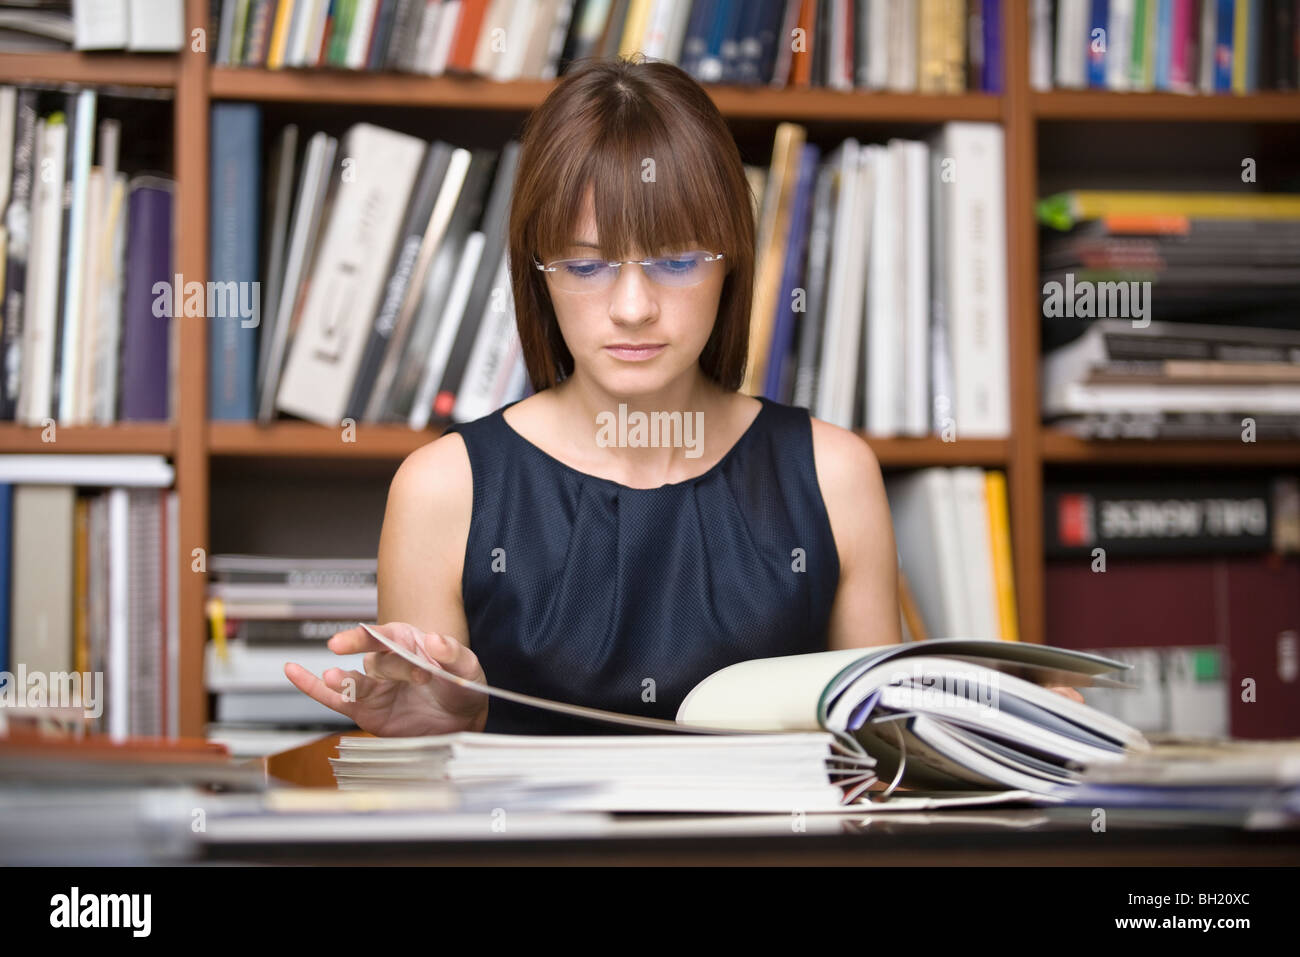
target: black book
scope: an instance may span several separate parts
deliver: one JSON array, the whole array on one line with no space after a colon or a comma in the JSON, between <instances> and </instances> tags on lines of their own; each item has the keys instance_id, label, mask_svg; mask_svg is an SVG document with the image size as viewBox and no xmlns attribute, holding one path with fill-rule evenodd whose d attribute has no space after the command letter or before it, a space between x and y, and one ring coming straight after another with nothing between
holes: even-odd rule
<instances>
[{"instance_id":1,"label":"black book","mask_svg":"<svg viewBox=\"0 0 1300 957\"><path fill-rule=\"evenodd\" d=\"M0 342L3 358L0 362L0 420L12 421L15 417L20 384L27 267L31 236L31 203L34 177L36 128L39 120L37 91L22 88L18 93L16 105L11 194L4 216L8 235L3 290L3 333Z\"/></svg>"}]
</instances>

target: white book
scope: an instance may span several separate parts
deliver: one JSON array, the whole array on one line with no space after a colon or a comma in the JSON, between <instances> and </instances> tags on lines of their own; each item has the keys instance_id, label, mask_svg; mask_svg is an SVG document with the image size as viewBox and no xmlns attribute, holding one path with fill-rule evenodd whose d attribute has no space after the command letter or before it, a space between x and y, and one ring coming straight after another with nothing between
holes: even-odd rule
<instances>
[{"instance_id":1,"label":"white book","mask_svg":"<svg viewBox=\"0 0 1300 957\"><path fill-rule=\"evenodd\" d=\"M1031 15L1031 42L1030 83L1032 88L1039 91L1049 91L1052 86L1053 24L1053 0L1032 0Z\"/></svg>"},{"instance_id":2,"label":"white book","mask_svg":"<svg viewBox=\"0 0 1300 957\"><path fill-rule=\"evenodd\" d=\"M437 27L426 72L429 75L440 76L445 73L457 31L462 10L462 0L444 0L441 6Z\"/></svg>"},{"instance_id":3,"label":"white book","mask_svg":"<svg viewBox=\"0 0 1300 957\"><path fill-rule=\"evenodd\" d=\"M977 467L958 467L951 471L960 527L958 535L964 572L962 581L967 590L966 607L969 618L962 628L961 634L979 638L995 639L1001 637L992 571L992 557L984 471Z\"/></svg>"},{"instance_id":4,"label":"white book","mask_svg":"<svg viewBox=\"0 0 1300 957\"><path fill-rule=\"evenodd\" d=\"M122 300L122 288L125 264L128 182L126 174L117 173L108 197L105 224L100 241L102 245L99 261L97 320L94 325L94 365L92 403L94 421L98 424L112 424L116 415L119 378Z\"/></svg>"},{"instance_id":5,"label":"white book","mask_svg":"<svg viewBox=\"0 0 1300 957\"><path fill-rule=\"evenodd\" d=\"M4 212L8 209L11 196L14 144L17 116L16 112L17 88L12 86L0 86L0 231L4 228Z\"/></svg>"},{"instance_id":6,"label":"white book","mask_svg":"<svg viewBox=\"0 0 1300 957\"><path fill-rule=\"evenodd\" d=\"M902 432L914 436L924 436L930 431L930 273L932 266L930 259L929 177L930 171L929 148L924 142L909 142L904 145L905 188L903 221L905 232L905 293L903 347Z\"/></svg>"},{"instance_id":7,"label":"white book","mask_svg":"<svg viewBox=\"0 0 1300 957\"><path fill-rule=\"evenodd\" d=\"M134 52L177 52L183 47L185 34L184 15L184 0L129 0L129 33L127 49Z\"/></svg>"},{"instance_id":8,"label":"white book","mask_svg":"<svg viewBox=\"0 0 1300 957\"><path fill-rule=\"evenodd\" d=\"M310 421L336 426L341 420L383 290L388 265L427 144L419 138L367 124L358 124L349 131L340 150L345 160L354 164L352 177L343 170L312 270L302 313L277 394L276 408Z\"/></svg>"},{"instance_id":9,"label":"white book","mask_svg":"<svg viewBox=\"0 0 1300 957\"><path fill-rule=\"evenodd\" d=\"M265 422L274 418L275 401L294 320L312 255L334 164L338 141L322 132L317 132L308 142L289 234L289 243L285 261L284 279L281 283L271 344L262 373L259 396L259 420Z\"/></svg>"},{"instance_id":10,"label":"white book","mask_svg":"<svg viewBox=\"0 0 1300 957\"><path fill-rule=\"evenodd\" d=\"M407 344L409 328L416 320L431 265L442 244L460 196L472 159L470 151L462 148L453 151L415 260L405 298L398 313L386 355L381 366L364 413L364 420L370 422L379 421L390 394L402 357L394 347L398 343Z\"/></svg>"},{"instance_id":11,"label":"white book","mask_svg":"<svg viewBox=\"0 0 1300 957\"><path fill-rule=\"evenodd\" d=\"M889 81L890 41L888 26L891 20L890 11L891 0L864 0L869 3L868 14L868 89L884 90Z\"/></svg>"},{"instance_id":12,"label":"white book","mask_svg":"<svg viewBox=\"0 0 1300 957\"><path fill-rule=\"evenodd\" d=\"M485 236L482 232L476 231L469 235L438 324L434 342L410 411L408 421L410 428L419 430L426 428L432 413L432 405L444 373L461 324L473 282L483 251Z\"/></svg>"},{"instance_id":13,"label":"white book","mask_svg":"<svg viewBox=\"0 0 1300 957\"><path fill-rule=\"evenodd\" d=\"M681 8L689 5L655 0L651 6L640 50L647 58L666 59L672 29L675 21L679 19L678 14Z\"/></svg>"},{"instance_id":14,"label":"white book","mask_svg":"<svg viewBox=\"0 0 1300 957\"><path fill-rule=\"evenodd\" d=\"M87 199L84 253L82 265L85 275L82 285L80 314L82 318L81 334L75 347L77 352L77 370L71 422L80 425L89 424L93 417L93 398L95 363L95 343L101 318L97 312L100 293L100 260L104 250L102 235L105 223L107 189L103 168L96 166L89 172L86 195Z\"/></svg>"},{"instance_id":15,"label":"white book","mask_svg":"<svg viewBox=\"0 0 1300 957\"><path fill-rule=\"evenodd\" d=\"M419 22L417 36L412 57L412 71L427 75L435 75L431 69L437 43L440 24L447 10L447 4L438 0L421 0L423 7Z\"/></svg>"},{"instance_id":16,"label":"white book","mask_svg":"<svg viewBox=\"0 0 1300 957\"><path fill-rule=\"evenodd\" d=\"M962 550L960 545L958 516L952 477L948 468L930 468L886 480L887 492L902 567L914 594L930 638L962 637L964 624L968 619Z\"/></svg>"},{"instance_id":17,"label":"white book","mask_svg":"<svg viewBox=\"0 0 1300 957\"><path fill-rule=\"evenodd\" d=\"M901 289L898 281L905 265L907 252L902 239L907 228L900 215L905 193L902 141L892 139L879 156L868 268L865 349L866 388L862 420L869 435L892 436L898 433L901 423L898 413L898 401L902 395L905 306L899 295Z\"/></svg>"},{"instance_id":18,"label":"white book","mask_svg":"<svg viewBox=\"0 0 1300 957\"><path fill-rule=\"evenodd\" d=\"M840 167L835 176L839 184L835 205L835 240L831 247L831 267L827 281L827 307L816 399L816 418L850 429L852 423L841 409L842 372L846 326L862 320L855 308L852 313L846 304L844 294L849 270L862 268L849 259L857 201L859 140L848 138L831 154L831 163Z\"/></svg>"},{"instance_id":19,"label":"white book","mask_svg":"<svg viewBox=\"0 0 1300 957\"><path fill-rule=\"evenodd\" d=\"M892 92L915 92L918 84L918 47L919 41L918 18L918 5L912 0L890 0L889 20L888 87Z\"/></svg>"},{"instance_id":20,"label":"white book","mask_svg":"<svg viewBox=\"0 0 1300 957\"><path fill-rule=\"evenodd\" d=\"M846 90L852 89L852 78L845 62L845 48L842 42L831 42L827 45L829 54L827 76L829 89ZM832 19L835 24L843 23L848 4L846 0L822 0L830 3L832 12Z\"/></svg>"},{"instance_id":21,"label":"white book","mask_svg":"<svg viewBox=\"0 0 1300 957\"><path fill-rule=\"evenodd\" d=\"M883 146L872 144L860 148L858 155L855 206L851 215L849 269L845 278L846 322L841 341L842 355L838 357L840 390L837 398L838 410L836 423L846 428L853 428L865 423L856 402L860 373L865 374L866 365L861 360L867 333L868 303L867 298L872 289L867 279L871 252L875 239L873 232L876 211L882 199L878 186L880 171L887 161L887 149Z\"/></svg>"},{"instance_id":22,"label":"white book","mask_svg":"<svg viewBox=\"0 0 1300 957\"><path fill-rule=\"evenodd\" d=\"M0 454L0 482L15 484L50 484L159 487L171 486L175 470L163 455L74 454Z\"/></svg>"},{"instance_id":23,"label":"white book","mask_svg":"<svg viewBox=\"0 0 1300 957\"><path fill-rule=\"evenodd\" d=\"M1091 10L1089 0L1057 0L1056 64L1055 75L1057 87L1068 89L1081 89L1087 86L1087 73L1086 58Z\"/></svg>"},{"instance_id":24,"label":"white book","mask_svg":"<svg viewBox=\"0 0 1300 957\"><path fill-rule=\"evenodd\" d=\"M1213 94L1215 89L1217 22L1217 4L1206 1L1201 4L1201 21L1199 25L1199 39L1198 88L1201 93ZM1292 84L1296 81L1297 77L1291 77Z\"/></svg>"},{"instance_id":25,"label":"white book","mask_svg":"<svg viewBox=\"0 0 1300 957\"><path fill-rule=\"evenodd\" d=\"M112 739L121 740L129 735L130 667L130 626L128 614L130 592L129 539L129 494L126 488L111 488L108 493L108 534L110 559L108 573L108 629L106 667L107 698L105 711L107 730Z\"/></svg>"},{"instance_id":26,"label":"white book","mask_svg":"<svg viewBox=\"0 0 1300 957\"><path fill-rule=\"evenodd\" d=\"M371 31L369 26L373 21L375 7L379 0L357 0L354 17L354 27L349 37L346 58L346 68L356 70L365 69Z\"/></svg>"},{"instance_id":27,"label":"white book","mask_svg":"<svg viewBox=\"0 0 1300 957\"><path fill-rule=\"evenodd\" d=\"M295 687L284 674L284 663L295 662L318 676L331 668L341 668L345 673L353 670L364 673L364 654L336 655L322 642L279 645L250 645L242 641L226 642L225 656L218 652L215 643L207 642L205 653L205 688L211 692L244 691L294 691Z\"/></svg>"},{"instance_id":28,"label":"white book","mask_svg":"<svg viewBox=\"0 0 1300 957\"><path fill-rule=\"evenodd\" d=\"M523 78L522 70L533 33L534 16L538 5L536 0L513 0L513 9L508 12L508 21L502 26L505 32L504 41L504 50L495 60L494 68L490 76L497 81L508 82ZM511 8L508 1L506 7Z\"/></svg>"},{"instance_id":29,"label":"white book","mask_svg":"<svg viewBox=\"0 0 1300 957\"><path fill-rule=\"evenodd\" d=\"M127 0L72 0L72 12L74 28L73 49L78 50L121 50L127 48L130 24Z\"/></svg>"},{"instance_id":30,"label":"white book","mask_svg":"<svg viewBox=\"0 0 1300 957\"><path fill-rule=\"evenodd\" d=\"M1107 89L1118 91L1128 90L1130 86L1130 68L1135 19L1136 0L1110 0L1106 38L1105 69Z\"/></svg>"},{"instance_id":31,"label":"white book","mask_svg":"<svg viewBox=\"0 0 1300 957\"><path fill-rule=\"evenodd\" d=\"M24 425L41 426L51 415L54 351L62 228L62 202L67 135L66 123L46 120L37 124L36 163L34 169L43 173L34 177L31 222L32 234L27 274L20 388L16 419Z\"/></svg>"},{"instance_id":32,"label":"white book","mask_svg":"<svg viewBox=\"0 0 1300 957\"><path fill-rule=\"evenodd\" d=\"M75 422L83 331L82 326L82 286L85 275L87 192L95 129L96 91L83 90L78 93L73 145L71 189L72 193L68 223L66 274L64 278L64 313L62 317L62 343L59 374L58 422L65 424Z\"/></svg>"},{"instance_id":33,"label":"white book","mask_svg":"<svg viewBox=\"0 0 1300 957\"><path fill-rule=\"evenodd\" d=\"M996 124L955 122L944 127L945 156L954 158L956 178L949 186L951 201L947 214L948 317L948 345L952 359L955 397L953 403L957 438L1004 438L1010 433L1010 408L1006 260L1005 185L1002 129Z\"/></svg>"},{"instance_id":34,"label":"white book","mask_svg":"<svg viewBox=\"0 0 1300 957\"><path fill-rule=\"evenodd\" d=\"M510 281L507 257L503 256L494 281L494 292L488 298L467 364L462 387L458 392L452 415L454 422L468 422L495 411L498 392L497 383L509 356L511 333L516 327L513 299L510 293ZM505 295L497 297L496 290L504 290ZM496 308L499 301L503 308Z\"/></svg>"},{"instance_id":35,"label":"white book","mask_svg":"<svg viewBox=\"0 0 1300 957\"><path fill-rule=\"evenodd\" d=\"M310 67L317 66L321 61L321 47L330 6L330 0L316 0L313 19L310 24L310 32L304 53L302 65Z\"/></svg>"},{"instance_id":36,"label":"white book","mask_svg":"<svg viewBox=\"0 0 1300 957\"><path fill-rule=\"evenodd\" d=\"M167 531L165 584L167 589L166 608L166 658L168 669L166 678L167 696L165 703L166 715L165 727L169 737L180 737L180 617L179 610L180 596L179 581L182 573L179 525L180 514L178 493L172 489L166 493L166 527Z\"/></svg>"}]
</instances>

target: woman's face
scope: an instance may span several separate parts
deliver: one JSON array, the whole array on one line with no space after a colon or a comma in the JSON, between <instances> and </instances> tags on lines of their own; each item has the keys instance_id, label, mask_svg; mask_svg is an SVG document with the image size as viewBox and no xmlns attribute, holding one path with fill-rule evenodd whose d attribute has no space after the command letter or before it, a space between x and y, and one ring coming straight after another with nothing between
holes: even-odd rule
<instances>
[{"instance_id":1,"label":"woman's face","mask_svg":"<svg viewBox=\"0 0 1300 957\"><path fill-rule=\"evenodd\" d=\"M574 359L574 376L586 376L608 394L629 397L657 393L684 376L696 375L699 358L713 330L726 273L723 260L702 265L703 278L695 285L676 287L660 285L648 278L639 265L622 265L613 284L604 289L575 291L557 288L552 273L545 274L560 331ZM552 259L601 257L595 219L592 192L589 187L574 237L574 247L556 253ZM639 351L617 349L619 345L656 347ZM629 258L641 258L644 249L629 250Z\"/></svg>"}]
</instances>

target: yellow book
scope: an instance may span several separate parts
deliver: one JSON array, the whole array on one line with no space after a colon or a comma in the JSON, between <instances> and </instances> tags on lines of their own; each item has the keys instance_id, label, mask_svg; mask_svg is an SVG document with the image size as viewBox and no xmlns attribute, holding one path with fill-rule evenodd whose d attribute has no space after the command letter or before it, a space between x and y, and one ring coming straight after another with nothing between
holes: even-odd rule
<instances>
[{"instance_id":1,"label":"yellow book","mask_svg":"<svg viewBox=\"0 0 1300 957\"><path fill-rule=\"evenodd\" d=\"M280 0L276 11L271 42L266 63L267 69L279 69L283 66L287 43L289 28L292 21L292 16L295 0Z\"/></svg>"},{"instance_id":2,"label":"yellow book","mask_svg":"<svg viewBox=\"0 0 1300 957\"><path fill-rule=\"evenodd\" d=\"M631 0L626 18L623 32L618 51L620 57L627 57L641 49L652 6L651 0Z\"/></svg>"},{"instance_id":3,"label":"yellow book","mask_svg":"<svg viewBox=\"0 0 1300 957\"><path fill-rule=\"evenodd\" d=\"M1075 190L1046 197L1036 203L1036 215L1041 224L1067 231L1080 221L1116 216L1180 216L1192 219L1300 221L1300 194L1239 193Z\"/></svg>"},{"instance_id":4,"label":"yellow book","mask_svg":"<svg viewBox=\"0 0 1300 957\"><path fill-rule=\"evenodd\" d=\"M990 470L985 473L985 486L991 548L991 556L1000 633L1002 640L1019 641L1008 510L1007 486L1004 473Z\"/></svg>"},{"instance_id":5,"label":"yellow book","mask_svg":"<svg viewBox=\"0 0 1300 957\"><path fill-rule=\"evenodd\" d=\"M1249 46L1250 28L1249 24L1251 3L1246 0L1235 0L1233 36L1232 89L1235 94L1246 94L1247 57Z\"/></svg>"},{"instance_id":6,"label":"yellow book","mask_svg":"<svg viewBox=\"0 0 1300 957\"><path fill-rule=\"evenodd\" d=\"M747 394L757 395L762 392L767 369L783 272L790 217L798 178L800 157L806 138L806 130L797 124L781 122L776 131L771 169L767 186L770 202L763 202L763 222L760 227L755 289L751 307L750 334L747 365L741 390Z\"/></svg>"},{"instance_id":7,"label":"yellow book","mask_svg":"<svg viewBox=\"0 0 1300 957\"><path fill-rule=\"evenodd\" d=\"M73 625L74 639L74 670L83 673L90 672L88 638L88 560L89 538L88 528L89 516L89 501L83 497L77 497L74 503L74 589L75 601Z\"/></svg>"},{"instance_id":8,"label":"yellow book","mask_svg":"<svg viewBox=\"0 0 1300 957\"><path fill-rule=\"evenodd\" d=\"M948 26L944 18L946 0L920 0L919 13L919 62L918 91L922 93L946 93L946 54Z\"/></svg>"}]
</instances>

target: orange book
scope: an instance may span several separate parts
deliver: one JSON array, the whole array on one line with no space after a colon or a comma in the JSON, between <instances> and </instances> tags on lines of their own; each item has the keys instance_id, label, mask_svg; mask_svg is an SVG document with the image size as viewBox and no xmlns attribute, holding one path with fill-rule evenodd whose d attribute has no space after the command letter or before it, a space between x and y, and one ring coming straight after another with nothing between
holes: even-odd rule
<instances>
[{"instance_id":1,"label":"orange book","mask_svg":"<svg viewBox=\"0 0 1300 957\"><path fill-rule=\"evenodd\" d=\"M489 0L463 0L452 48L449 55L446 70L450 72L472 73L474 55L480 30L487 10Z\"/></svg>"},{"instance_id":2,"label":"orange book","mask_svg":"<svg viewBox=\"0 0 1300 957\"><path fill-rule=\"evenodd\" d=\"M819 40L814 35L818 0L803 0L797 23L805 41L802 50L793 52L790 85L797 88L809 88L811 84L812 54L812 44Z\"/></svg>"}]
</instances>

